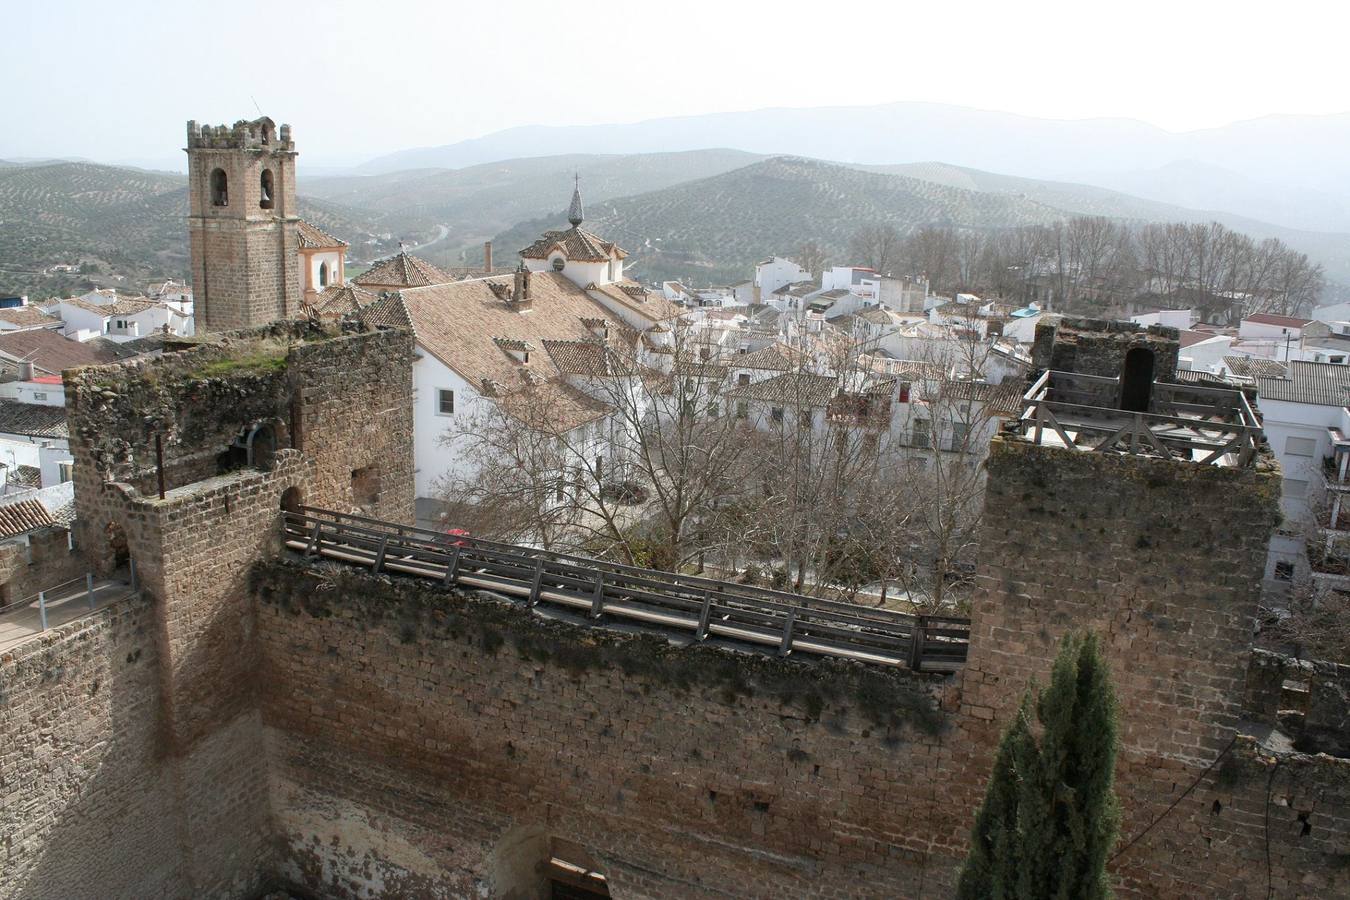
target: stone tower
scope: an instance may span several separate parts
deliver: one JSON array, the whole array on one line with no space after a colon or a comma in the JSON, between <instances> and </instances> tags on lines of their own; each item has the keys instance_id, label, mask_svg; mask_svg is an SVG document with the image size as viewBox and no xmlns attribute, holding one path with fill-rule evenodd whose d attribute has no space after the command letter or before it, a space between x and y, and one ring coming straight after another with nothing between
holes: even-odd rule
<instances>
[{"instance_id":1,"label":"stone tower","mask_svg":"<svg viewBox=\"0 0 1350 900\"><path fill-rule=\"evenodd\" d=\"M256 326L300 315L303 276L297 259L299 222L295 191L295 151L288 124L278 130L271 119L264 117L250 122L240 121L231 126L199 126L194 120L187 123L190 207L188 221L197 331L211 332Z\"/></svg>"}]
</instances>

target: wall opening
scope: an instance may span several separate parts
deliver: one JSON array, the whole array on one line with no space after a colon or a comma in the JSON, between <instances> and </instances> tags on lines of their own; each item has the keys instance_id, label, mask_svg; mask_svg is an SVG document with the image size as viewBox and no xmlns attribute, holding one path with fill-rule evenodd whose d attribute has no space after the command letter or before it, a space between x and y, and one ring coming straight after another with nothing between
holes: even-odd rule
<instances>
[{"instance_id":1,"label":"wall opening","mask_svg":"<svg viewBox=\"0 0 1350 900\"><path fill-rule=\"evenodd\" d=\"M303 495L299 487L293 486L288 488L281 494L279 503L282 514L300 514L303 504Z\"/></svg>"},{"instance_id":2,"label":"wall opening","mask_svg":"<svg viewBox=\"0 0 1350 900\"><path fill-rule=\"evenodd\" d=\"M213 206L222 207L228 206L228 179L224 169L216 168L211 172L210 181L211 202Z\"/></svg>"},{"instance_id":3,"label":"wall opening","mask_svg":"<svg viewBox=\"0 0 1350 900\"><path fill-rule=\"evenodd\" d=\"M273 466L278 446L278 441L275 426L269 422L254 427L245 438L245 443L247 451L247 464L263 470L270 470Z\"/></svg>"},{"instance_id":4,"label":"wall opening","mask_svg":"<svg viewBox=\"0 0 1350 900\"><path fill-rule=\"evenodd\" d=\"M379 465L371 465L351 471L351 488L353 504L368 512L379 502L381 490L381 475Z\"/></svg>"},{"instance_id":5,"label":"wall opening","mask_svg":"<svg viewBox=\"0 0 1350 900\"><path fill-rule=\"evenodd\" d=\"M265 209L272 209L274 205L273 196L273 172L269 169L264 169L261 174L260 179L260 196L259 207Z\"/></svg>"},{"instance_id":6,"label":"wall opening","mask_svg":"<svg viewBox=\"0 0 1350 900\"><path fill-rule=\"evenodd\" d=\"M326 262L322 262L319 267L318 276L318 283L320 288L325 288L329 282L329 274L328 265Z\"/></svg>"},{"instance_id":7,"label":"wall opening","mask_svg":"<svg viewBox=\"0 0 1350 900\"><path fill-rule=\"evenodd\" d=\"M128 565L130 560L130 554L128 538L122 526L115 522L108 522L104 530L106 551L114 569L120 569Z\"/></svg>"},{"instance_id":8,"label":"wall opening","mask_svg":"<svg viewBox=\"0 0 1350 900\"><path fill-rule=\"evenodd\" d=\"M593 900L610 897L607 879L596 860L577 843L554 837L550 843L550 855L545 867L545 872L549 886L548 900Z\"/></svg>"},{"instance_id":9,"label":"wall opening","mask_svg":"<svg viewBox=\"0 0 1350 900\"><path fill-rule=\"evenodd\" d=\"M1135 347L1126 353L1121 376L1120 391L1120 408L1127 411L1138 412L1148 412L1154 376L1154 353L1150 349Z\"/></svg>"}]
</instances>

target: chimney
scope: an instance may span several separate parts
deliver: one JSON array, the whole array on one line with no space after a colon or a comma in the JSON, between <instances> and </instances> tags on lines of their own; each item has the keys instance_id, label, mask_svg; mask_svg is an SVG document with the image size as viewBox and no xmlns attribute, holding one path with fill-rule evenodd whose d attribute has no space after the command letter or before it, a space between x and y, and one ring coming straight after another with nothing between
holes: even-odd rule
<instances>
[{"instance_id":1,"label":"chimney","mask_svg":"<svg viewBox=\"0 0 1350 900\"><path fill-rule=\"evenodd\" d=\"M493 269L492 246L491 240L484 243L484 268L485 274L491 274Z\"/></svg>"},{"instance_id":2,"label":"chimney","mask_svg":"<svg viewBox=\"0 0 1350 900\"><path fill-rule=\"evenodd\" d=\"M21 362L19 366L19 380L27 382L33 380L35 374L33 362Z\"/></svg>"}]
</instances>

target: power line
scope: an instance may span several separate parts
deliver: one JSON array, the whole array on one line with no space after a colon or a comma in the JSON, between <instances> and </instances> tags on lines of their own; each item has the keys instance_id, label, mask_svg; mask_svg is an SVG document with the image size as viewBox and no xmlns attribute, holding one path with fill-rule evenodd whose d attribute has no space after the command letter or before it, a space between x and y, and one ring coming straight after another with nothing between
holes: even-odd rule
<instances>
[{"instance_id":1,"label":"power line","mask_svg":"<svg viewBox=\"0 0 1350 900\"><path fill-rule=\"evenodd\" d=\"M1214 767L1231 749L1235 744L1238 736L1236 731L1229 743L1186 789L1182 794L1168 806L1166 810L1157 817L1146 827L1123 847L1109 858L1108 864L1112 863L1126 852L1169 814L1181 801L1185 799Z\"/></svg>"}]
</instances>

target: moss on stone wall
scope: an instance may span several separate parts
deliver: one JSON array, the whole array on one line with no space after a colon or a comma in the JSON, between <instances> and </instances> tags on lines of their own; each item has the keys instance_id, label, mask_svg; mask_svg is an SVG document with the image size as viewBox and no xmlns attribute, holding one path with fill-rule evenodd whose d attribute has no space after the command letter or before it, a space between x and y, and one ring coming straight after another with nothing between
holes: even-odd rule
<instances>
[{"instance_id":1,"label":"moss on stone wall","mask_svg":"<svg viewBox=\"0 0 1350 900\"><path fill-rule=\"evenodd\" d=\"M449 591L424 580L374 574L330 563L282 559L256 563L251 574L251 591L258 602L273 604L295 614L320 618L347 614L363 627L392 629L402 642L448 639L473 646L484 654L515 653L523 660L579 675L615 669L639 682L645 692L655 686L685 692L699 692L733 706L742 698L774 702L809 721L830 724L855 713L877 730L876 738L887 744L898 744L897 729L907 725L929 734L937 733L946 723L937 698L948 677L815 657L783 658L698 644L680 646L659 635L586 626L539 617L518 603L484 591Z\"/></svg>"}]
</instances>

